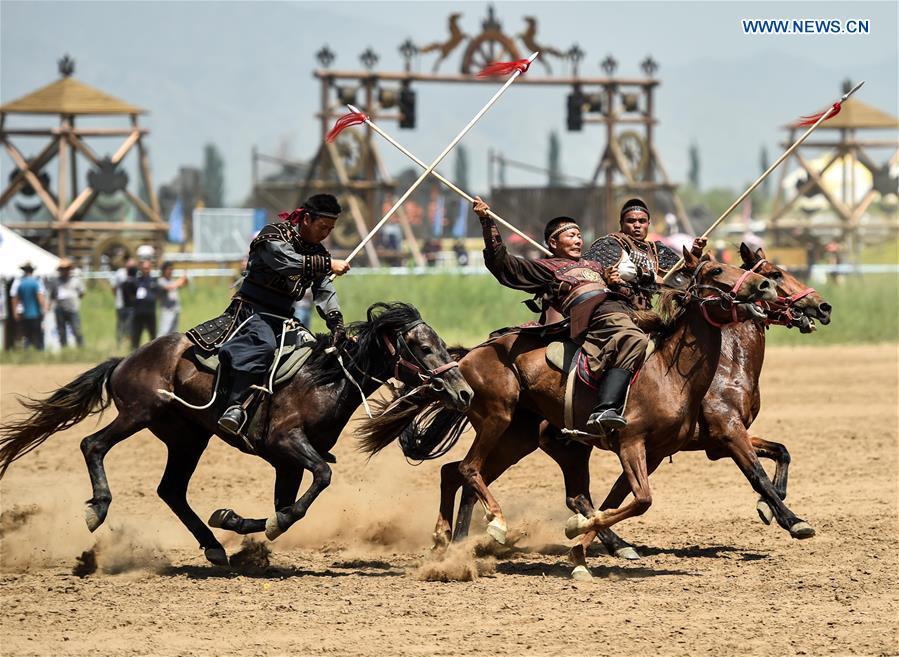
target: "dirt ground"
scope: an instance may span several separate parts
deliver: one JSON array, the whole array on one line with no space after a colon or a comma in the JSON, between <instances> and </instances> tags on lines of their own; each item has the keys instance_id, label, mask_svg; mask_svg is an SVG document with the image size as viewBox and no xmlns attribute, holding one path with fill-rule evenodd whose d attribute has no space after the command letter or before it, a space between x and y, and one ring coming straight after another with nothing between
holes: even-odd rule
<instances>
[{"instance_id":1,"label":"dirt ground","mask_svg":"<svg viewBox=\"0 0 899 657\"><path fill-rule=\"evenodd\" d=\"M513 528L527 532L513 551L490 551L490 540L473 539L482 549L473 557L471 544L439 560L428 550L438 499L438 462L410 467L395 446L368 462L356 452L350 427L337 446L333 482L305 519L270 546L270 565L236 571L209 566L187 532L154 493L166 457L162 444L145 431L113 449L106 462L114 499L107 522L92 536L85 527L82 508L91 491L77 442L94 426L92 420L56 436L12 466L0 485L3 515L0 524L0 649L4 655L259 655L298 654L377 655L744 655L898 654L899 550L897 507L897 347L770 349L762 384L763 408L755 433L786 444L792 453L788 505L819 532L813 539L798 542L776 526L762 526L755 512L756 497L731 461L710 462L701 454L678 454L653 477L654 504L645 516L618 525L619 534L640 546L641 561L623 562L596 550L590 560L595 580L586 584L570 580L563 526L568 514L557 467L541 453L530 456L493 486ZM190 489L192 504L202 518L223 505L259 518L269 516L274 472L265 463L214 441L204 456ZM12 393L36 394L69 381L85 366L4 366L1 373L3 418L19 409ZM593 454L593 495L600 498L618 473L616 459L606 452ZM72 574L81 553L94 548L98 570L84 577ZM231 555L241 550L241 538L220 533ZM470 440L468 435L452 454L460 457Z\"/></svg>"}]
</instances>

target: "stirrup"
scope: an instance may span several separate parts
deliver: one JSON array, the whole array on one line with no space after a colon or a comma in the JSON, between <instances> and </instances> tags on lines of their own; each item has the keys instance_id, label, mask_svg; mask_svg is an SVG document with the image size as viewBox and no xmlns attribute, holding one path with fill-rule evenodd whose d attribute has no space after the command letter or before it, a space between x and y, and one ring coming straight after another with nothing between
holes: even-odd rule
<instances>
[{"instance_id":1,"label":"stirrup","mask_svg":"<svg viewBox=\"0 0 899 657\"><path fill-rule=\"evenodd\" d=\"M228 434L236 436L240 435L240 431L246 420L246 414L241 406L237 405L227 408L219 420L217 425L219 429Z\"/></svg>"},{"instance_id":2,"label":"stirrup","mask_svg":"<svg viewBox=\"0 0 899 657\"><path fill-rule=\"evenodd\" d=\"M627 420L614 409L605 409L592 413L589 417L586 423L587 429L598 433L606 435L613 431L621 429L627 425Z\"/></svg>"}]
</instances>

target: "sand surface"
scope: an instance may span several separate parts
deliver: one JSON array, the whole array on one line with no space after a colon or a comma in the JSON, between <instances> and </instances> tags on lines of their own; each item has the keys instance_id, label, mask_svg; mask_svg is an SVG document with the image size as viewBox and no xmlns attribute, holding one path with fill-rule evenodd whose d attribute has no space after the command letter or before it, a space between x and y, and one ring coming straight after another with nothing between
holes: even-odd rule
<instances>
[{"instance_id":1,"label":"sand surface","mask_svg":"<svg viewBox=\"0 0 899 657\"><path fill-rule=\"evenodd\" d=\"M114 498L107 523L92 535L83 522L83 502L92 495L78 443L95 425L93 418L56 436L12 466L0 485L0 649L3 655L584 655L899 655L899 529L897 505L897 348L881 347L769 349L762 383L763 409L754 433L788 445L792 455L788 505L819 532L812 540L798 541L776 526L764 527L755 513L756 496L731 461L709 462L702 453L679 454L652 477L654 505L645 516L617 525L619 533L639 546L643 559L628 563L595 550L589 561L596 579L586 584L570 580L563 529L566 517L561 477L554 463L540 452L526 459L493 486L513 530L527 532L512 551L491 550L490 540L472 539L482 550L458 549L439 560L428 550L437 508L439 462L410 467L395 445L369 462L356 452L351 425L337 445L333 482L306 518L269 546L270 566L238 572L208 565L191 537L155 493L165 460L165 446L145 431L114 448L105 461ZM215 440L204 455L190 489L190 502L203 519L222 505L259 518L271 513L273 470L258 458L244 455ZM37 394L67 382L86 367L68 366L4 366L1 373L3 418L20 409L12 393ZM614 455L593 453L593 497L602 497L619 472ZM79 554L94 549L98 571L83 578L73 574ZM219 533L231 555L241 550L241 537ZM449 456L460 458L472 438L468 434Z\"/></svg>"}]
</instances>

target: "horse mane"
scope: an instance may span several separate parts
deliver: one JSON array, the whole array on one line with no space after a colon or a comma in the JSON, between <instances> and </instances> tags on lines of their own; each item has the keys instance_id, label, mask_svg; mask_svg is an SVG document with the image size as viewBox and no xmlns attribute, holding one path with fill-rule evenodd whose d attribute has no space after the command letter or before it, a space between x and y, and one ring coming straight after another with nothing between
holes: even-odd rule
<instances>
[{"instance_id":1,"label":"horse mane","mask_svg":"<svg viewBox=\"0 0 899 657\"><path fill-rule=\"evenodd\" d=\"M347 342L346 348L356 367L366 373L372 365L372 359L383 351L383 346L380 342L380 333L395 331L404 325L421 319L419 311L412 305L400 302L385 303L379 301L368 308L366 321L353 322L347 326L347 334L356 340ZM306 368L309 374L309 381L312 385L321 386L337 382L345 378L343 370L333 354L325 353L331 342L330 334L317 334L313 352L307 362ZM351 365L345 361L346 367Z\"/></svg>"},{"instance_id":2,"label":"horse mane","mask_svg":"<svg viewBox=\"0 0 899 657\"><path fill-rule=\"evenodd\" d=\"M686 310L686 305L683 303L684 295L683 291L673 288L662 288L659 293L657 304L657 311L661 321L661 327L663 332L672 330Z\"/></svg>"}]
</instances>

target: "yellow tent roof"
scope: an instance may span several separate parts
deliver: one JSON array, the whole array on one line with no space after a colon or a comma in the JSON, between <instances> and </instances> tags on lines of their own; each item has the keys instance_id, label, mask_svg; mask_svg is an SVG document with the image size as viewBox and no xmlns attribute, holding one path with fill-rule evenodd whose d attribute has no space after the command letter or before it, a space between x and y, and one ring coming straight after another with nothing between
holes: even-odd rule
<instances>
[{"instance_id":1,"label":"yellow tent roof","mask_svg":"<svg viewBox=\"0 0 899 657\"><path fill-rule=\"evenodd\" d=\"M821 124L818 129L826 128L833 129L849 129L853 128L870 129L890 129L899 128L899 119L888 114L859 100L852 98L843 105L839 114ZM798 128L798 121L783 127L790 129Z\"/></svg>"},{"instance_id":2,"label":"yellow tent roof","mask_svg":"<svg viewBox=\"0 0 899 657\"><path fill-rule=\"evenodd\" d=\"M0 112L35 114L71 114L75 115L126 114L136 114L145 113L143 109L129 104L71 77L64 77L23 97L0 106Z\"/></svg>"}]
</instances>

